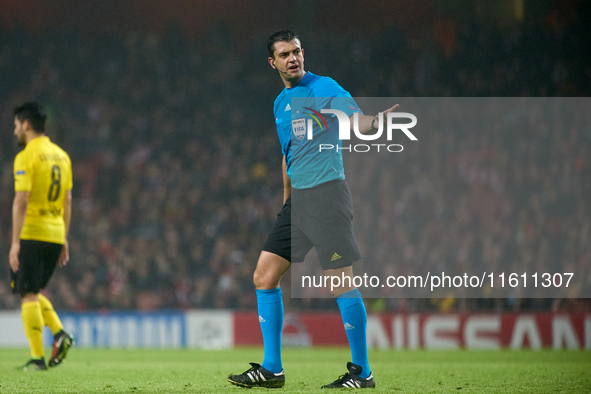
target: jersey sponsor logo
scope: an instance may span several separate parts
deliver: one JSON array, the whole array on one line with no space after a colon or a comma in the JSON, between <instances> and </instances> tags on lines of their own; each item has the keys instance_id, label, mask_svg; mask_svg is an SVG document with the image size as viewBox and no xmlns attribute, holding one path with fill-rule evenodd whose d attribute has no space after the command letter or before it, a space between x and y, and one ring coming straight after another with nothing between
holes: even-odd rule
<instances>
[{"instance_id":1,"label":"jersey sponsor logo","mask_svg":"<svg viewBox=\"0 0 591 394\"><path fill-rule=\"evenodd\" d=\"M59 154L39 154L39 160L42 162L46 161L61 162L65 162L67 161L65 157Z\"/></svg>"},{"instance_id":2,"label":"jersey sponsor logo","mask_svg":"<svg viewBox=\"0 0 591 394\"><path fill-rule=\"evenodd\" d=\"M289 103L288 103L285 108L284 112L291 110L291 107Z\"/></svg>"},{"instance_id":3,"label":"jersey sponsor logo","mask_svg":"<svg viewBox=\"0 0 591 394\"><path fill-rule=\"evenodd\" d=\"M16 175L25 175L25 170L18 170L20 171L16 171Z\"/></svg>"},{"instance_id":4,"label":"jersey sponsor logo","mask_svg":"<svg viewBox=\"0 0 591 394\"><path fill-rule=\"evenodd\" d=\"M54 217L63 215L62 214L62 210L58 208L54 207L50 207L49 209L39 209L39 215L42 216L54 216Z\"/></svg>"},{"instance_id":5,"label":"jersey sponsor logo","mask_svg":"<svg viewBox=\"0 0 591 394\"><path fill-rule=\"evenodd\" d=\"M306 123L304 118L302 118L298 119L292 120L292 131L295 137L299 139L299 140L303 140L304 137L306 133Z\"/></svg>"}]
</instances>

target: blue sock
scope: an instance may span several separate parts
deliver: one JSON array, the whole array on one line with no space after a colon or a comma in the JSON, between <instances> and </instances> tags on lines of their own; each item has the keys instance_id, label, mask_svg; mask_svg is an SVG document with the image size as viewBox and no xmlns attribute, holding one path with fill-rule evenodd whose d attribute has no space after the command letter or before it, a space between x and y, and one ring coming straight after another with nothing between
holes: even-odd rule
<instances>
[{"instance_id":1,"label":"blue sock","mask_svg":"<svg viewBox=\"0 0 591 394\"><path fill-rule=\"evenodd\" d=\"M354 289L336 298L339 307L351 350L352 358L352 362L362 367L361 378L365 378L369 377L371 372L368 361L366 332L367 324L367 315L365 307L358 289Z\"/></svg>"},{"instance_id":2,"label":"blue sock","mask_svg":"<svg viewBox=\"0 0 591 394\"><path fill-rule=\"evenodd\" d=\"M281 358L281 341L284 311L281 288L269 290L256 290L259 319L264 342L264 360L262 366L269 371L274 373L278 373L283 369Z\"/></svg>"}]
</instances>

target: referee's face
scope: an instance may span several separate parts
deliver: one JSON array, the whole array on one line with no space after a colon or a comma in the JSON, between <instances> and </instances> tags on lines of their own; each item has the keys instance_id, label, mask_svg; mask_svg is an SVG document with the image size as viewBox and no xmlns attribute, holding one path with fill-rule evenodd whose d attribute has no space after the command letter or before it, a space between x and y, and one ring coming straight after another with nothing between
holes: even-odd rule
<instances>
[{"instance_id":1,"label":"referee's face","mask_svg":"<svg viewBox=\"0 0 591 394\"><path fill-rule=\"evenodd\" d=\"M22 147L26 146L26 138L25 127L24 122L22 122L15 117L14 122L15 126L14 135L16 136L18 143L18 145Z\"/></svg>"},{"instance_id":2,"label":"referee's face","mask_svg":"<svg viewBox=\"0 0 591 394\"><path fill-rule=\"evenodd\" d=\"M269 64L278 71L282 79L289 81L298 81L304 76L304 51L301 47L301 42L297 39L287 42L279 41L274 44L274 57L269 57Z\"/></svg>"}]
</instances>

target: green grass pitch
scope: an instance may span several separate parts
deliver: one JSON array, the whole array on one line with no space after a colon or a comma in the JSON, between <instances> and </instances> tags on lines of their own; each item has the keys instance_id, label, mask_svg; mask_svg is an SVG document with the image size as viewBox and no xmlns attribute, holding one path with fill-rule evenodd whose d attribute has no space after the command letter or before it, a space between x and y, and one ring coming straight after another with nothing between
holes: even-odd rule
<instances>
[{"instance_id":1,"label":"green grass pitch","mask_svg":"<svg viewBox=\"0 0 591 394\"><path fill-rule=\"evenodd\" d=\"M220 392L241 393L249 390L230 385L226 380L227 374L243 372L251 361L262 362L262 349L254 348L218 351L178 350L90 350L73 348L63 365L47 372L26 373L15 371L13 367L24 363L29 357L26 349L0 349L0 393L163 393ZM370 361L378 387L371 393L426 392L481 393L499 392L506 393L591 393L591 352L579 351L370 351ZM327 392L318 388L334 380L345 371L345 364L351 358L348 349L333 348L289 349L282 351L287 380L284 389L272 389L276 392L294 393ZM248 393L267 390L258 388Z\"/></svg>"}]
</instances>

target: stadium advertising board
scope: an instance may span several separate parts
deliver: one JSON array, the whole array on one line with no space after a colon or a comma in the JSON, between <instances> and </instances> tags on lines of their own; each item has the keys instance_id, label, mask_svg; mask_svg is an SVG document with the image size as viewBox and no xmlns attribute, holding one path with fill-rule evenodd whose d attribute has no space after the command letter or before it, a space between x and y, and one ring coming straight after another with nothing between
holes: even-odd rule
<instances>
[{"instance_id":1,"label":"stadium advertising board","mask_svg":"<svg viewBox=\"0 0 591 394\"><path fill-rule=\"evenodd\" d=\"M368 315L367 338L370 349L495 349L510 348L591 350L591 314L509 313L507 314L372 314ZM241 346L259 346L263 345L257 314L252 312L214 311L189 311L185 312L125 313L63 313L64 326L75 336L77 347L116 348L186 348L219 349ZM283 341L286 346L297 347L330 346L348 346L347 338L342 326L341 316L337 313L287 313L284 320ZM21 318L19 312L1 312L0 317L0 346L15 347L27 347L27 341L18 324L13 324ZM50 332L46 329L45 344L50 345L52 340Z\"/></svg>"},{"instance_id":2,"label":"stadium advertising board","mask_svg":"<svg viewBox=\"0 0 591 394\"><path fill-rule=\"evenodd\" d=\"M582 349L591 350L591 315L579 314L540 314L389 314L368 316L367 338L370 348L387 349L494 349L509 348L514 349L529 348L533 349L550 348L557 350L564 349ZM347 338L342 326L342 319L339 313L301 313L294 316L286 315L283 336L289 338L305 338L313 346L347 346ZM262 335L256 329L258 323L256 313L236 313L234 322L235 326L235 346L262 345ZM297 326L288 322L298 322Z\"/></svg>"},{"instance_id":3,"label":"stadium advertising board","mask_svg":"<svg viewBox=\"0 0 591 394\"><path fill-rule=\"evenodd\" d=\"M74 335L78 347L125 348L176 348L185 347L187 343L186 322L186 315L181 312L164 312L142 313L125 312L105 313L61 313L61 317L65 330ZM47 342L52 343L50 334Z\"/></svg>"}]
</instances>

